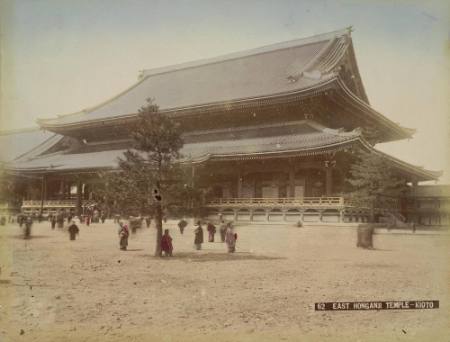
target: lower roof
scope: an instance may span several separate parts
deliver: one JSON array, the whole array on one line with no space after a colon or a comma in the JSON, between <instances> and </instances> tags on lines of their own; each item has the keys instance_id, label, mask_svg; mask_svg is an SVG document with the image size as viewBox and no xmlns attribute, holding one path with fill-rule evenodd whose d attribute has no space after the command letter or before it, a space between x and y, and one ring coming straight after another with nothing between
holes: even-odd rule
<instances>
[{"instance_id":1,"label":"lower roof","mask_svg":"<svg viewBox=\"0 0 450 342\"><path fill-rule=\"evenodd\" d=\"M42 130L37 127L35 128L25 129L10 131L0 132L0 163L6 163L18 158L55 135L54 133Z\"/></svg>"},{"instance_id":2,"label":"lower roof","mask_svg":"<svg viewBox=\"0 0 450 342\"><path fill-rule=\"evenodd\" d=\"M319 154L344 148L359 139L360 131L354 131L345 133L335 130L325 129L305 134L299 133L247 138L194 142L186 143L181 150L181 163L200 163L210 160L238 160L264 158L279 156L294 155L298 156ZM62 151L55 153L34 156L30 155L8 164L9 169L18 172L38 172L42 173L51 172L77 171L101 169L110 169L117 168L119 159L127 149L116 149L103 151L79 153L71 153L67 151Z\"/></svg>"},{"instance_id":3,"label":"lower roof","mask_svg":"<svg viewBox=\"0 0 450 342\"><path fill-rule=\"evenodd\" d=\"M182 156L180 162L196 164L211 161L241 160L309 156L334 152L351 147L355 144L388 160L391 165L418 181L435 180L442 174L438 172L430 171L410 164L375 149L363 139L359 130L348 132L330 129L310 121L306 120L298 122L291 123L292 127L284 130L282 134L273 134L278 130L272 130L275 126L267 126L254 127L241 135L235 132L233 139L227 132L211 132L216 136L217 140L212 140L191 136L184 145L180 152ZM50 153L44 153L59 142L60 135L49 139L34 149L35 153L31 152L7 164L9 170L16 173L37 173L41 174L50 173L93 172L97 170L117 168L119 160L127 148L118 148L111 150L107 150L107 144L101 151L85 150L66 150ZM205 138L211 133L201 135Z\"/></svg>"}]
</instances>

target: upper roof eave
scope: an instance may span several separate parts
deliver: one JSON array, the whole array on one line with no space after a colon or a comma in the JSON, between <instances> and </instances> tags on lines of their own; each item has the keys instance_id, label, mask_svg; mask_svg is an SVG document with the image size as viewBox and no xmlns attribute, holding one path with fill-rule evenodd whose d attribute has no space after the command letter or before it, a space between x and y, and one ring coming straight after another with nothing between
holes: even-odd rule
<instances>
[{"instance_id":1,"label":"upper roof eave","mask_svg":"<svg viewBox=\"0 0 450 342\"><path fill-rule=\"evenodd\" d=\"M420 181L425 181L438 180L442 175L444 171L438 171L428 170L422 167L415 165L409 163L395 157L379 150L375 148L362 138L361 137L361 142L364 147L370 152L375 154L384 159L388 160L389 162L394 164L397 168L402 170L416 177Z\"/></svg>"},{"instance_id":2,"label":"upper roof eave","mask_svg":"<svg viewBox=\"0 0 450 342\"><path fill-rule=\"evenodd\" d=\"M257 105L262 101L279 99L291 96L304 96L306 97L313 96L331 89L340 89L346 97L384 126L392 132L393 140L411 138L415 131L414 129L405 128L385 117L355 95L351 91L338 76L333 74L310 87L297 89L290 92L286 92L251 98L236 99L230 103L229 101L204 104L179 108L170 108L161 110L162 113L166 113L174 115L186 113L195 114L195 112L206 111L228 110L234 107ZM79 122L63 124L64 125L51 123L49 119L39 121L42 128L59 133L85 128L95 124L103 125L107 125L126 120L132 120L136 117L138 113L133 113L117 117L89 120Z\"/></svg>"}]
</instances>

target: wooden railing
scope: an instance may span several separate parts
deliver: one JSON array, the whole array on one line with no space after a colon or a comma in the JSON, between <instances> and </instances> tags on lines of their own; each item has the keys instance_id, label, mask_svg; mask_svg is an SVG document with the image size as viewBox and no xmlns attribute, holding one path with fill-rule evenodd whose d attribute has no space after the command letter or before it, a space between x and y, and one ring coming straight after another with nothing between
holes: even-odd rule
<instances>
[{"instance_id":1,"label":"wooden railing","mask_svg":"<svg viewBox=\"0 0 450 342\"><path fill-rule=\"evenodd\" d=\"M43 203L43 207L46 208L75 208L76 206L76 200L74 199L69 199L67 200L44 200ZM41 200L24 200L22 204L22 208L40 208L42 203ZM83 201L82 204L84 206L91 204L93 204L93 201Z\"/></svg>"},{"instance_id":2,"label":"wooden railing","mask_svg":"<svg viewBox=\"0 0 450 342\"><path fill-rule=\"evenodd\" d=\"M375 204L374 209L379 210L398 211L400 208L400 201L397 199L390 198L388 199L378 200ZM362 209L370 209L371 206L369 202L367 201L358 200L349 198L345 198L344 202L346 207L350 207Z\"/></svg>"},{"instance_id":3,"label":"wooden railing","mask_svg":"<svg viewBox=\"0 0 450 342\"><path fill-rule=\"evenodd\" d=\"M207 206L257 206L261 207L268 206L276 206L281 205L288 206L311 207L315 207L344 206L344 197L299 197L297 198L220 198L212 200L207 203Z\"/></svg>"}]
</instances>

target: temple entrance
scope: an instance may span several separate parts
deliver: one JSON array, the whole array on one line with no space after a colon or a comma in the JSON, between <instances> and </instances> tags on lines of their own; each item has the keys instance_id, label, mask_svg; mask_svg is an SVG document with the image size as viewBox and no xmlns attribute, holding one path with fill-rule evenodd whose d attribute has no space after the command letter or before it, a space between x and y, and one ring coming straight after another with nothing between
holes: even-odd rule
<instances>
[{"instance_id":1,"label":"temple entrance","mask_svg":"<svg viewBox=\"0 0 450 342\"><path fill-rule=\"evenodd\" d=\"M279 188L273 185L269 186L263 186L262 189L262 197L265 198L278 198L279 196Z\"/></svg>"},{"instance_id":2,"label":"temple entrance","mask_svg":"<svg viewBox=\"0 0 450 342\"><path fill-rule=\"evenodd\" d=\"M304 185L296 185L294 188L294 197L296 198L300 197L304 197L305 193L305 189Z\"/></svg>"}]
</instances>

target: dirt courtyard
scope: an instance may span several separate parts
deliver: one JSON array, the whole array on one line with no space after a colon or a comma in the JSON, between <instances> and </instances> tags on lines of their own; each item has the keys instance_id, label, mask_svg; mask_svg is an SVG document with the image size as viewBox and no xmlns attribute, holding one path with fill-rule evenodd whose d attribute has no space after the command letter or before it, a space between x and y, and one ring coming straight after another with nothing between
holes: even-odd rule
<instances>
[{"instance_id":1,"label":"dirt courtyard","mask_svg":"<svg viewBox=\"0 0 450 342\"><path fill-rule=\"evenodd\" d=\"M144 228L129 238L129 251L120 251L116 225L108 221L104 224L81 225L78 240L70 241L66 230L51 229L48 222L33 225L31 240L23 240L18 225L0 226L0 341L269 341L448 341L450 335L449 320L449 235L377 234L374 239L375 251L355 248L355 229L342 227L314 227L256 226L238 227L237 254L227 254L225 244L204 242L202 251L193 250L193 226L189 225L182 236L172 221L164 226L171 230L174 246L174 258L153 258L155 228ZM320 312L314 310L314 302L390 300L426 300L440 300L440 309L416 310Z\"/></svg>"}]
</instances>

